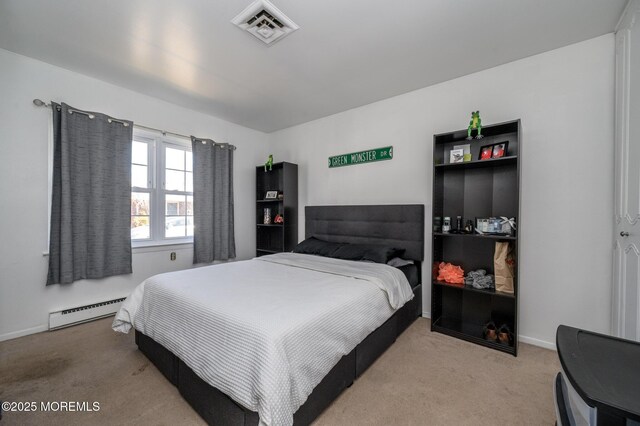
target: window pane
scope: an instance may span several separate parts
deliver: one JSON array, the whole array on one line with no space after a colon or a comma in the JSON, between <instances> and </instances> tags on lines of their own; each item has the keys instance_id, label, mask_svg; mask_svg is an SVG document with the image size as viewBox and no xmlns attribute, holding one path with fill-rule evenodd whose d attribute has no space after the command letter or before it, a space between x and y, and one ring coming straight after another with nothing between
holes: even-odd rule
<instances>
[{"instance_id":1,"label":"window pane","mask_svg":"<svg viewBox=\"0 0 640 426\"><path fill-rule=\"evenodd\" d=\"M148 216L131 216L131 239L150 239L150 221Z\"/></svg>"},{"instance_id":2,"label":"window pane","mask_svg":"<svg viewBox=\"0 0 640 426\"><path fill-rule=\"evenodd\" d=\"M148 144L141 142L133 141L132 150L132 163L140 164L144 165L148 165Z\"/></svg>"},{"instance_id":3,"label":"window pane","mask_svg":"<svg viewBox=\"0 0 640 426\"><path fill-rule=\"evenodd\" d=\"M186 230L187 236L193 236L193 228L194 230L193 221L193 217L191 216L187 216L187 225Z\"/></svg>"},{"instance_id":4,"label":"window pane","mask_svg":"<svg viewBox=\"0 0 640 426\"><path fill-rule=\"evenodd\" d=\"M138 192L132 192L131 199L131 215L150 215L150 194L146 193Z\"/></svg>"},{"instance_id":5,"label":"window pane","mask_svg":"<svg viewBox=\"0 0 640 426\"><path fill-rule=\"evenodd\" d=\"M131 183L132 187L147 188L148 186L148 166L136 165L132 165L131 178Z\"/></svg>"},{"instance_id":6,"label":"window pane","mask_svg":"<svg viewBox=\"0 0 640 426\"><path fill-rule=\"evenodd\" d=\"M193 164L192 153L191 151L187 151L185 152L186 158L186 166L185 170L190 171L194 170L193 169Z\"/></svg>"},{"instance_id":7,"label":"window pane","mask_svg":"<svg viewBox=\"0 0 640 426\"><path fill-rule=\"evenodd\" d=\"M166 170L165 183L165 190L185 191L185 184L184 180L185 176L185 173L180 171Z\"/></svg>"},{"instance_id":8,"label":"window pane","mask_svg":"<svg viewBox=\"0 0 640 426\"><path fill-rule=\"evenodd\" d=\"M167 194L165 200L165 213L167 216L174 215L184 215L186 212L186 205L185 196L181 195Z\"/></svg>"},{"instance_id":9,"label":"window pane","mask_svg":"<svg viewBox=\"0 0 640 426\"><path fill-rule=\"evenodd\" d=\"M186 220L184 216L166 216L165 219L165 238L182 237L186 236Z\"/></svg>"},{"instance_id":10,"label":"window pane","mask_svg":"<svg viewBox=\"0 0 640 426\"><path fill-rule=\"evenodd\" d=\"M187 202L186 209L186 214L189 215L193 215L193 197L191 196L187 196L186 198Z\"/></svg>"},{"instance_id":11,"label":"window pane","mask_svg":"<svg viewBox=\"0 0 640 426\"><path fill-rule=\"evenodd\" d=\"M193 173L189 172L187 172L186 174L185 172L186 186L186 191L189 192L193 192Z\"/></svg>"},{"instance_id":12,"label":"window pane","mask_svg":"<svg viewBox=\"0 0 640 426\"><path fill-rule=\"evenodd\" d=\"M169 148L167 147L165 151L165 167L170 169L185 170L185 151L177 149Z\"/></svg>"}]
</instances>

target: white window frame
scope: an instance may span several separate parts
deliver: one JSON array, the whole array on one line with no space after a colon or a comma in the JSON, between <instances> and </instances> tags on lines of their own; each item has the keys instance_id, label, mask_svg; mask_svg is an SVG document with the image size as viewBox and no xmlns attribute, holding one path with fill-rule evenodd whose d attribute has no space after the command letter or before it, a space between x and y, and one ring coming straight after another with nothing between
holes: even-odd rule
<instances>
[{"instance_id":1,"label":"white window frame","mask_svg":"<svg viewBox=\"0 0 640 426\"><path fill-rule=\"evenodd\" d=\"M186 244L193 244L193 236L177 237L165 237L165 195L178 193L182 194L184 192L166 191L164 179L165 167L165 147L173 147L191 152L192 150L191 142L185 139L161 135L133 127L133 141L148 143L148 172L149 188L132 187L130 192L146 192L150 194L150 239L131 239L132 248Z\"/></svg>"}]
</instances>

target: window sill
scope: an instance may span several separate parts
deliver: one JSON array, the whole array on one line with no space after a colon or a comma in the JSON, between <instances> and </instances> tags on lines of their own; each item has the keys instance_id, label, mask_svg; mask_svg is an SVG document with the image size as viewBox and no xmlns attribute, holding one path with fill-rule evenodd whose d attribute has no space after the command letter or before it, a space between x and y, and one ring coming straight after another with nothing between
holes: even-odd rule
<instances>
[{"instance_id":1,"label":"window sill","mask_svg":"<svg viewBox=\"0 0 640 426\"><path fill-rule=\"evenodd\" d=\"M142 253L163 251L167 251L173 249L185 249L189 248L193 246L193 241L188 241L174 242L168 241L170 242L142 242L132 245L132 253Z\"/></svg>"},{"instance_id":2,"label":"window sill","mask_svg":"<svg viewBox=\"0 0 640 426\"><path fill-rule=\"evenodd\" d=\"M193 242L165 242L161 243L155 242L149 242L147 243L139 243L139 245L132 245L132 253L144 253L151 252L166 251L174 249L177 250L181 250L189 248L193 246ZM49 257L49 251L43 251L42 254L43 257Z\"/></svg>"}]
</instances>

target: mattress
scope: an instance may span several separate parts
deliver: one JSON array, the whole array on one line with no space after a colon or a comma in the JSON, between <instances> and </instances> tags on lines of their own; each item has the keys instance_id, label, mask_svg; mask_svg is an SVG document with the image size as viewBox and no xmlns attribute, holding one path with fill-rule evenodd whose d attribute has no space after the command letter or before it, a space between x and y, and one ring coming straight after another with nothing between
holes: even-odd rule
<instances>
[{"instance_id":1,"label":"mattress","mask_svg":"<svg viewBox=\"0 0 640 426\"><path fill-rule=\"evenodd\" d=\"M248 409L259 413L261 425L291 425L295 412L305 401L314 388L339 360L354 349L361 341L414 296L408 281L401 270L387 265L349 261L289 253L283 253L254 259L163 274L150 278L138 286L123 304L114 321L113 329L125 332L134 327L174 353L202 379Z\"/></svg>"}]
</instances>

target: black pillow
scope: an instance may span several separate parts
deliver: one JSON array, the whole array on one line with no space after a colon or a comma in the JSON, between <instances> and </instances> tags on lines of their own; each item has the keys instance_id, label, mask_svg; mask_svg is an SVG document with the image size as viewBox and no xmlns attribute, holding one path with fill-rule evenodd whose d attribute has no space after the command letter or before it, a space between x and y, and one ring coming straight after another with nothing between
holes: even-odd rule
<instances>
[{"instance_id":1,"label":"black pillow","mask_svg":"<svg viewBox=\"0 0 640 426\"><path fill-rule=\"evenodd\" d=\"M338 249L344 245L343 243L330 242L318 239L314 237L310 237L297 245L293 250L294 253L306 254L319 255L319 256L332 257L333 253Z\"/></svg>"},{"instance_id":2,"label":"black pillow","mask_svg":"<svg viewBox=\"0 0 640 426\"><path fill-rule=\"evenodd\" d=\"M377 263L386 263L392 258L401 256L406 250L373 244L345 244L334 252L330 257L347 260L364 261L369 261Z\"/></svg>"}]
</instances>

